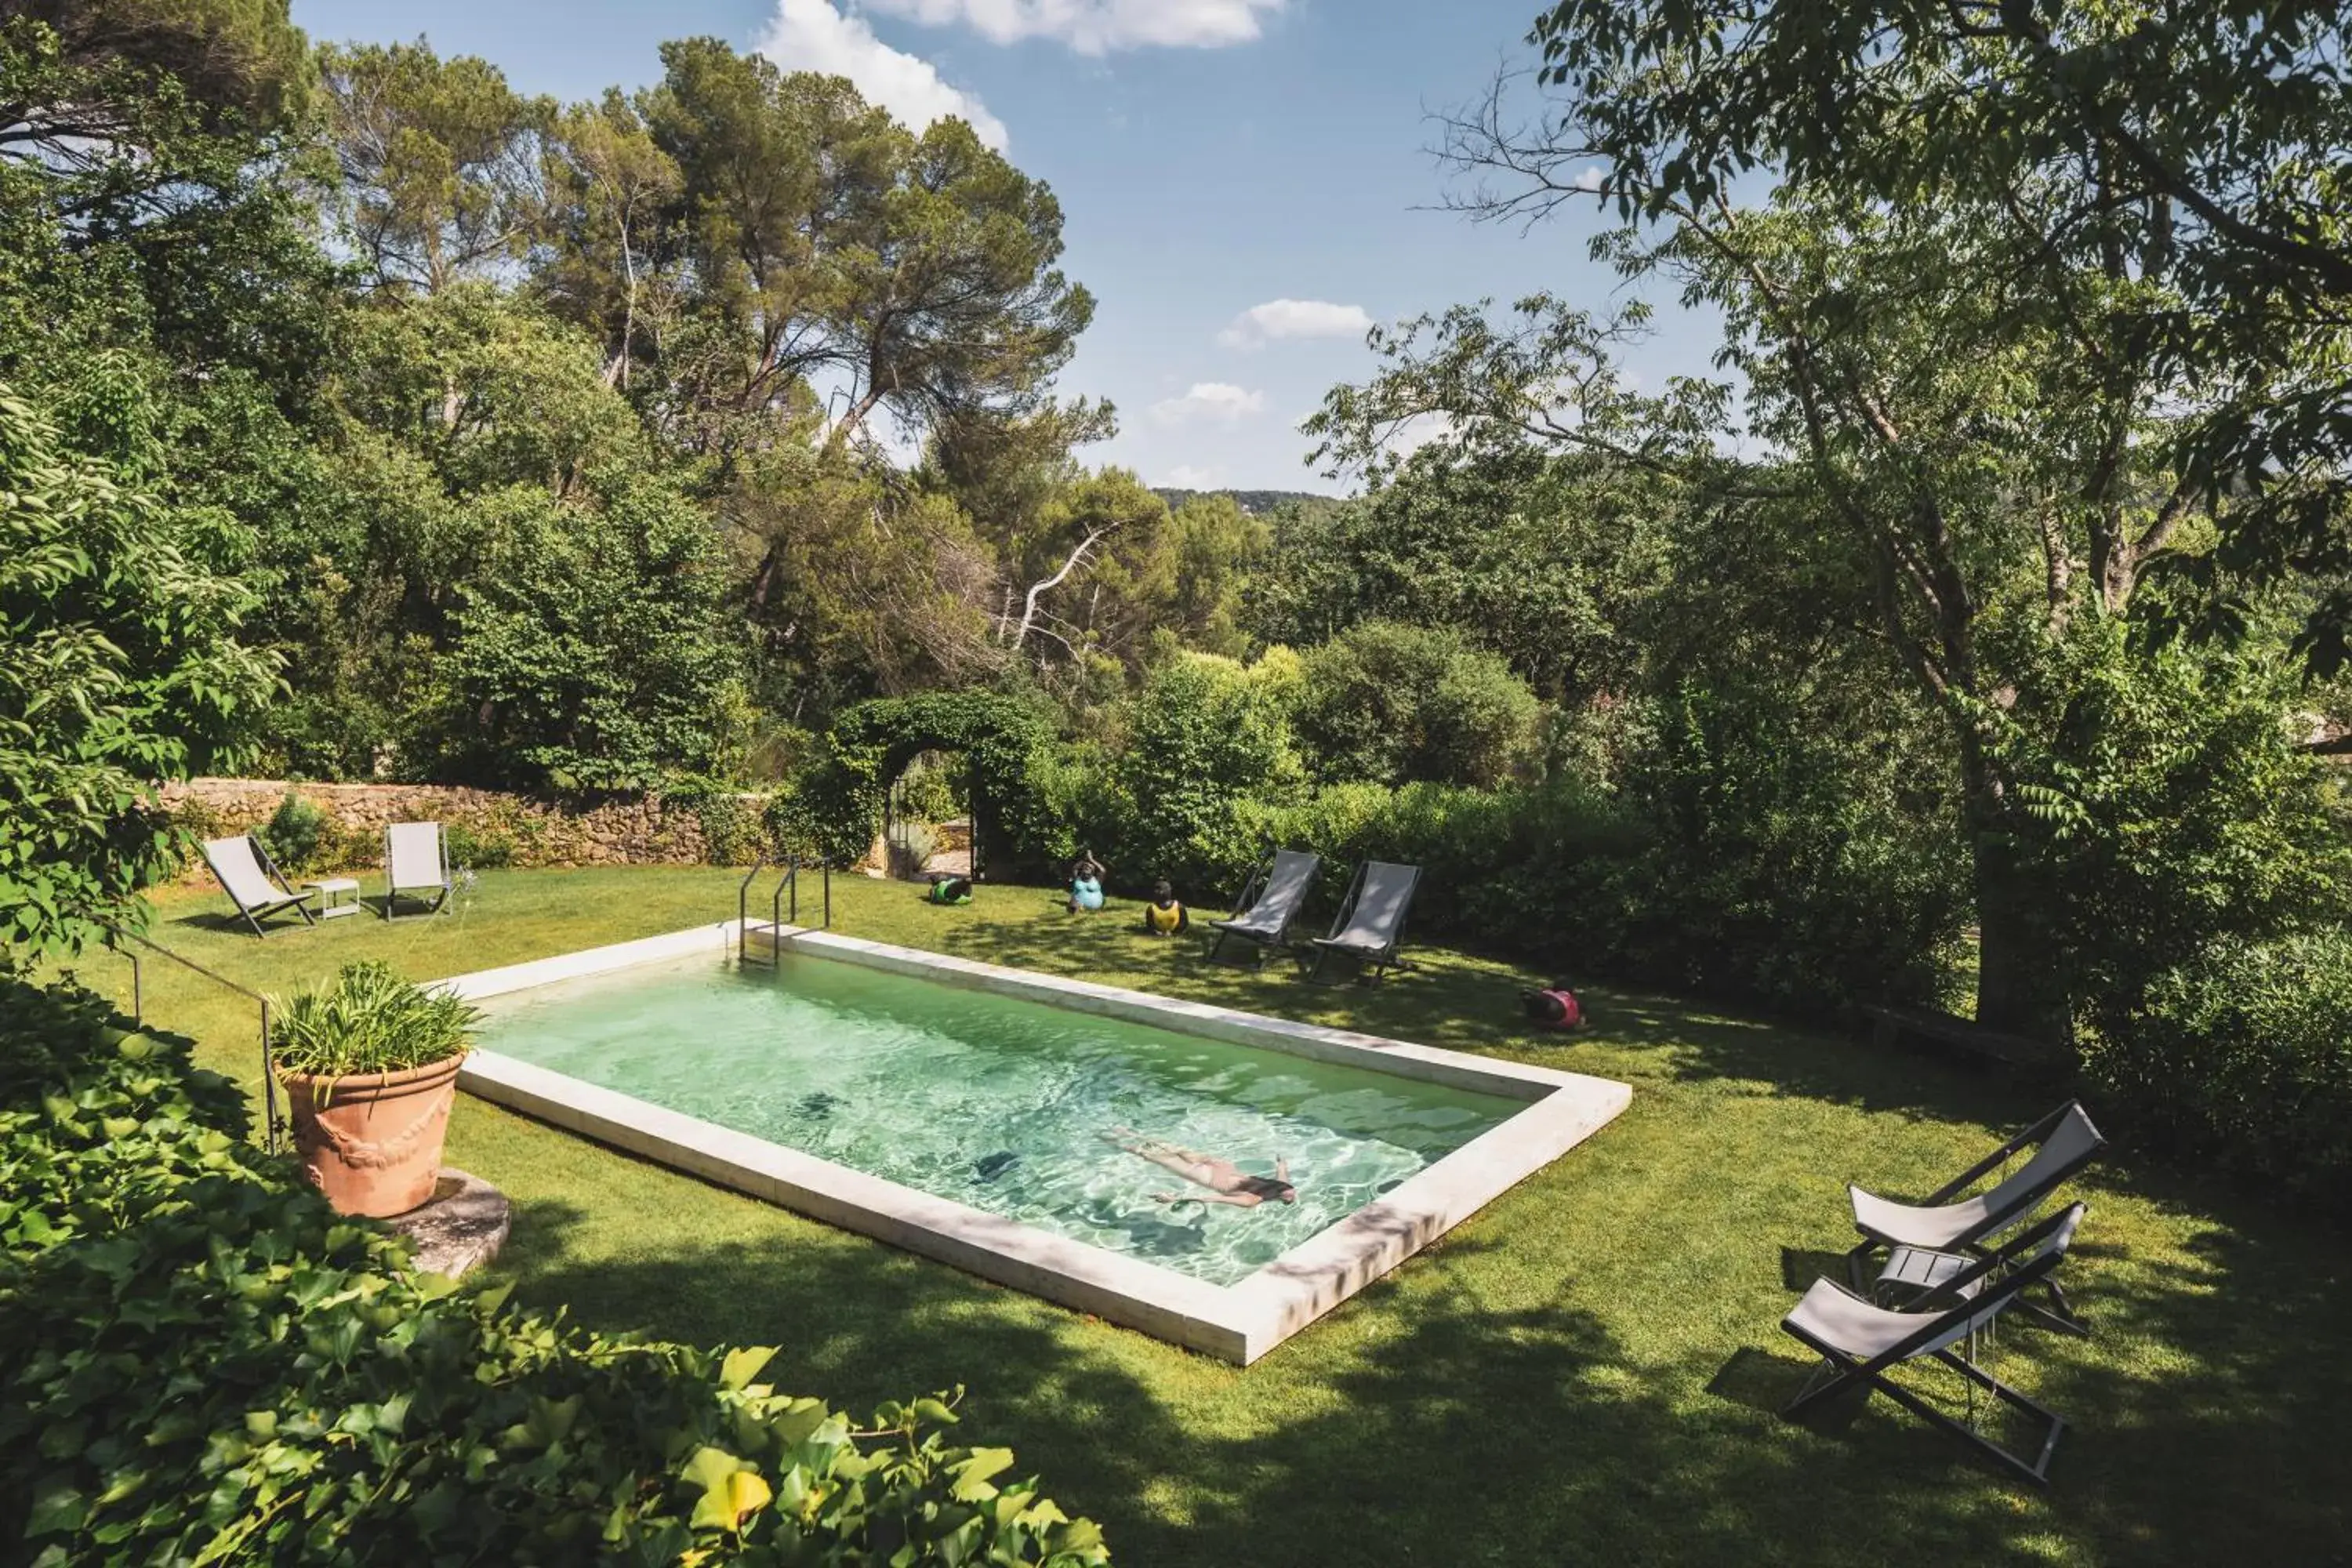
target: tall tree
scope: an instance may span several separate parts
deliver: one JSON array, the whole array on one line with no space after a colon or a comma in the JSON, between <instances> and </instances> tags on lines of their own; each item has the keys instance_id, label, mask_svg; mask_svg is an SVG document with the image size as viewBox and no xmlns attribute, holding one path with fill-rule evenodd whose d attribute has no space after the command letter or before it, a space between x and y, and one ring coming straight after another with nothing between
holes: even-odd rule
<instances>
[{"instance_id":1,"label":"tall tree","mask_svg":"<svg viewBox=\"0 0 2352 1568\"><path fill-rule=\"evenodd\" d=\"M677 220L673 210L683 183L677 165L656 143L635 107L615 88L596 103L568 107L558 118L548 142L547 200L536 280L562 314L590 327L607 347L606 379L624 387L630 385L641 330L653 333L652 353L658 355L660 323L670 314L673 246L666 243Z\"/></svg>"},{"instance_id":2,"label":"tall tree","mask_svg":"<svg viewBox=\"0 0 2352 1568\"><path fill-rule=\"evenodd\" d=\"M2112 369L2126 374L2148 363L2211 394L2197 418L2178 424L2170 462L2206 497L2231 497L2221 551L2184 562L2212 584L2286 574L2340 579L2352 559L2352 262L2342 237L2352 218L2352 14L2332 0L2163 0L2092 6L1985 0L1563 0L1537 20L1545 82L1561 90L1559 110L1525 135L1475 135L1480 153L1508 142L1504 166L1559 201L1575 199L1597 163L1599 198L1652 218L1719 205L1744 171L1765 166L1799 186L1843 190L1878 202L1960 208L2005 235L2017 279L2060 302L2081 298L2090 279L2108 292L2097 309L2130 318ZM2330 585L2317 602L2307 638L2323 663L2345 657L2352 592Z\"/></svg>"},{"instance_id":3,"label":"tall tree","mask_svg":"<svg viewBox=\"0 0 2352 1568\"><path fill-rule=\"evenodd\" d=\"M554 113L551 100L515 94L498 68L473 56L441 60L423 40L415 45L327 47L319 57L330 106L330 132L342 179L335 198L341 229L378 290L435 292L520 258L532 235L543 197L538 142Z\"/></svg>"},{"instance_id":4,"label":"tall tree","mask_svg":"<svg viewBox=\"0 0 2352 1568\"><path fill-rule=\"evenodd\" d=\"M877 410L887 410L905 431L923 432L962 411L1027 410L1043 394L1092 315L1092 298L1053 267L1062 249L1060 208L1048 188L982 145L963 121L941 120L917 136L862 100L845 79L781 72L763 57L740 55L713 38L665 45L666 77L643 103L656 142L682 170L690 252L699 297L736 330L741 351L730 365L713 362L700 396L747 409L785 408L803 382L836 400L834 439L864 437Z\"/></svg>"},{"instance_id":5,"label":"tall tree","mask_svg":"<svg viewBox=\"0 0 2352 1568\"><path fill-rule=\"evenodd\" d=\"M233 158L244 140L273 130L301 110L312 79L308 42L289 20L288 0L14 0L0 8L0 160L37 165L52 177L90 176L112 192L159 190L188 175L210 140L227 139Z\"/></svg>"},{"instance_id":6,"label":"tall tree","mask_svg":"<svg viewBox=\"0 0 2352 1568\"><path fill-rule=\"evenodd\" d=\"M1653 399L1624 392L1608 358L1612 329L1546 300L1527 301L1516 327L1465 310L1386 342L1391 368L1369 387L1335 392L1318 426L1339 453L1366 452L1400 423L1440 413L1455 423L1454 443L1472 449L1530 438L1678 469L1709 504L1792 504L1813 509L1870 583L1876 628L1951 733L1981 931L1978 1016L2000 1028L2063 1033L2068 1012L2064 955L2052 937L2050 891L2036 879L2016 770L2021 754L2057 737L2070 693L2051 649L2077 611L2124 614L2145 564L2164 550L2190 508L2192 489L2151 459L2183 388L2127 357L2132 316L2105 308L2104 279L2095 272L2065 297L2013 286L2012 230L1964 214L1922 207L1885 212L1862 200L1799 190L1760 209L1667 203L1660 236L1617 235L1604 247L1633 272L1664 271L1727 317L1726 360L1748 384L1747 430L1790 460L1769 468L1727 461L1704 437L1723 393L1681 384ZM1486 166L1507 165L1519 150L1499 142L1485 149Z\"/></svg>"}]
</instances>

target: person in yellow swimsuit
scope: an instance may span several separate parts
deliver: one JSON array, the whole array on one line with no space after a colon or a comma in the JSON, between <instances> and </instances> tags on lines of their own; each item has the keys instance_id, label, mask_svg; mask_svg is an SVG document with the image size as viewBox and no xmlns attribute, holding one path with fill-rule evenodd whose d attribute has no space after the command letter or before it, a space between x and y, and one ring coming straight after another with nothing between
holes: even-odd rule
<instances>
[{"instance_id":1,"label":"person in yellow swimsuit","mask_svg":"<svg viewBox=\"0 0 2352 1568\"><path fill-rule=\"evenodd\" d=\"M1163 879L1155 884L1151 900L1144 908L1141 923L1146 934L1166 937L1186 931L1189 927L1189 916L1184 905L1175 898L1171 883Z\"/></svg>"}]
</instances>

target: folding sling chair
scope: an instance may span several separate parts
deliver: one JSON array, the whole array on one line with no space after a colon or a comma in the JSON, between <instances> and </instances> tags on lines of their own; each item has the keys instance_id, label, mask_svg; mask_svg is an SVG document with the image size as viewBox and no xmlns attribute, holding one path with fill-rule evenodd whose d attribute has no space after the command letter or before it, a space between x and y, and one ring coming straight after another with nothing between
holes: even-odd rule
<instances>
[{"instance_id":1,"label":"folding sling chair","mask_svg":"<svg viewBox=\"0 0 2352 1568\"><path fill-rule=\"evenodd\" d=\"M1816 1279L1780 1327L1822 1357L1823 1364L1782 1413L1791 1418L1826 1399L1857 1387L1885 1394L1918 1416L1960 1438L2028 1481L2042 1486L2065 1422L2055 1413L1994 1377L1971 1358L1979 1338L2027 1289L2046 1282L2063 1260L2086 1210L2079 1202L2029 1228L2007 1250L2012 1261L2004 1270L1989 1268L1972 1282L1971 1290L1938 1310L1903 1312L1874 1305L1827 1278ZM2043 1435L2030 1457L1999 1444L1973 1425L1941 1411L1889 1375L1897 1366L1930 1358L1959 1374L1969 1384L1970 1416L1977 1389L2038 1420Z\"/></svg>"},{"instance_id":2,"label":"folding sling chair","mask_svg":"<svg viewBox=\"0 0 2352 1568\"><path fill-rule=\"evenodd\" d=\"M1266 952L1286 944L1292 926L1314 888L1320 870L1320 857L1309 852L1280 849L1251 877L1231 918L1207 922L1217 934L1209 952L1212 960L1218 958L1228 937L1238 939L1255 947L1256 963L1262 967Z\"/></svg>"},{"instance_id":3,"label":"folding sling chair","mask_svg":"<svg viewBox=\"0 0 2352 1568\"><path fill-rule=\"evenodd\" d=\"M385 852L387 888L383 912L387 921L396 918L396 906L404 891L430 900L425 913L439 913L449 899L453 884L446 837L438 822L391 824L386 829Z\"/></svg>"},{"instance_id":4,"label":"folding sling chair","mask_svg":"<svg viewBox=\"0 0 2352 1568\"><path fill-rule=\"evenodd\" d=\"M1942 1252L1979 1251L1988 1239L2025 1221L2063 1184L2086 1166L2104 1146L2104 1140L2079 1102L2069 1100L1914 1206L1881 1198L1857 1186L1849 1186L1855 1224L1864 1239L1848 1253L1848 1279L1856 1289L1864 1289L1871 1258L1878 1247L1915 1247ZM2087 1332L2053 1280L2049 1290L2055 1310L2024 1309L2048 1325L2079 1334ZM2028 1149L2034 1151L2021 1166L1990 1188L1970 1197L1960 1195Z\"/></svg>"},{"instance_id":5,"label":"folding sling chair","mask_svg":"<svg viewBox=\"0 0 2352 1568\"><path fill-rule=\"evenodd\" d=\"M1317 952L1308 978L1319 978L1324 959L1334 953L1355 958L1375 982L1390 969L1406 967L1400 954L1405 921L1421 877L1420 868L1368 860L1359 869L1328 937L1312 939Z\"/></svg>"},{"instance_id":6,"label":"folding sling chair","mask_svg":"<svg viewBox=\"0 0 2352 1568\"><path fill-rule=\"evenodd\" d=\"M260 922L265 919L289 910L299 914L307 926L317 924L307 904L311 894L289 889L263 847L248 834L202 841L201 851L208 866L246 921L258 938L269 934Z\"/></svg>"}]
</instances>

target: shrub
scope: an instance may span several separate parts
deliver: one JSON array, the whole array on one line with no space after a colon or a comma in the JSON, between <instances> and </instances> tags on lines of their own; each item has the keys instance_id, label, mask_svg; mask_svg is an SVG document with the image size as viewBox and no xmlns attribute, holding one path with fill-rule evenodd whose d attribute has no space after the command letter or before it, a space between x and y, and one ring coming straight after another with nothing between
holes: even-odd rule
<instances>
[{"instance_id":1,"label":"shrub","mask_svg":"<svg viewBox=\"0 0 2352 1568\"><path fill-rule=\"evenodd\" d=\"M705 862L715 866L747 865L763 846L762 805L720 781L688 773L670 780L662 790L663 807L690 810L703 838Z\"/></svg>"},{"instance_id":2,"label":"shrub","mask_svg":"<svg viewBox=\"0 0 2352 1568\"><path fill-rule=\"evenodd\" d=\"M290 876L324 865L338 841L333 823L322 808L290 788L257 835L279 869Z\"/></svg>"},{"instance_id":3,"label":"shrub","mask_svg":"<svg viewBox=\"0 0 2352 1568\"><path fill-rule=\"evenodd\" d=\"M544 823L514 802L500 800L472 815L446 823L445 834L452 864L478 870L536 863L545 835Z\"/></svg>"},{"instance_id":4,"label":"shrub","mask_svg":"<svg viewBox=\"0 0 2352 1568\"><path fill-rule=\"evenodd\" d=\"M1251 668L1208 655L1181 654L1153 670L1134 707L1125 747L1111 763L1103 836L1092 841L1119 885L1140 889L1162 876L1200 894L1236 887L1259 847L1238 816L1241 805L1253 798L1279 804L1297 795L1304 773L1293 743L1287 716L1297 681L1296 658L1279 649Z\"/></svg>"},{"instance_id":5,"label":"shrub","mask_svg":"<svg viewBox=\"0 0 2352 1568\"><path fill-rule=\"evenodd\" d=\"M2260 943L2230 939L2154 977L2128 1005L2109 1009L2084 1044L2083 1070L2135 1136L2167 1152L2280 1184L2305 1198L2343 1210L2352 1204L2352 934L2330 929Z\"/></svg>"},{"instance_id":6,"label":"shrub","mask_svg":"<svg viewBox=\"0 0 2352 1568\"><path fill-rule=\"evenodd\" d=\"M1827 1016L1854 998L1923 1004L1941 999L1969 907L1966 856L1949 805L1918 784L1924 740L1857 706L1853 694L1792 689L1775 679L1715 674L1643 705L1633 734L1624 800L1645 826L1644 850L1622 873L1627 921L1618 963L1653 984L1761 1003L1782 1013Z\"/></svg>"},{"instance_id":7,"label":"shrub","mask_svg":"<svg viewBox=\"0 0 2352 1568\"><path fill-rule=\"evenodd\" d=\"M1902 760L1870 756L1829 735L1809 735L1769 696L1693 689L1664 708L1642 741L1632 788L1612 795L1577 774L1490 791L1432 784L1331 785L1292 802L1246 802L1236 809L1231 835L1245 863L1272 841L1314 848L1325 857L1328 908L1360 859L1402 860L1424 868L1411 929L1580 970L1765 1005L1783 1013L1827 1016L1855 996L1924 1002L1937 995L1967 905L1948 829L1891 797Z\"/></svg>"},{"instance_id":8,"label":"shrub","mask_svg":"<svg viewBox=\"0 0 2352 1568\"><path fill-rule=\"evenodd\" d=\"M2271 649L2182 644L2137 650L2123 628L2103 619L2076 627L2064 648L2065 722L2048 742L2017 747L2021 791L2037 829L2040 879L2051 891L2053 938L2063 946L2076 994L2096 1012L2105 998L2136 998L2158 973L2187 972L2217 942L2250 948L2303 929L2338 926L2352 911L2352 846L2331 806L2332 768L2305 750L2285 719L2297 703L2303 670Z\"/></svg>"},{"instance_id":9,"label":"shrub","mask_svg":"<svg viewBox=\"0 0 2352 1568\"><path fill-rule=\"evenodd\" d=\"M1303 688L1295 721L1311 765L1326 782L1357 781L1397 784L1418 781L1495 787L1525 770L1537 754L1541 706L1533 692L1499 656L1471 647L1458 633L1388 622L1370 622L1351 628L1304 656Z\"/></svg>"},{"instance_id":10,"label":"shrub","mask_svg":"<svg viewBox=\"0 0 2352 1568\"><path fill-rule=\"evenodd\" d=\"M734 708L732 655L720 606L725 583L707 519L684 498L659 481L612 479L600 493L570 505L529 486L498 491L467 504L485 554L480 576L460 587L454 643L436 670L441 687L432 724L439 752L435 776L563 794L645 788L672 768L711 766L715 740Z\"/></svg>"},{"instance_id":11,"label":"shrub","mask_svg":"<svg viewBox=\"0 0 2352 1568\"><path fill-rule=\"evenodd\" d=\"M740 795L725 794L708 798L695 806L695 816L704 841L706 860L711 865L730 866L748 864L760 845L760 809Z\"/></svg>"},{"instance_id":12,"label":"shrub","mask_svg":"<svg viewBox=\"0 0 2352 1568\"><path fill-rule=\"evenodd\" d=\"M278 1070L323 1078L403 1070L441 1061L461 1051L480 1014L467 1003L449 992L430 992L402 976L381 960L345 963L334 981L297 993L290 1000L271 999L278 1019L273 1045Z\"/></svg>"},{"instance_id":13,"label":"shrub","mask_svg":"<svg viewBox=\"0 0 2352 1568\"><path fill-rule=\"evenodd\" d=\"M185 1042L131 1032L88 995L0 984L0 1535L36 1563L131 1565L171 1562L820 1563L1100 1564L1108 1559L1095 1526L1068 1520L1028 1481L1008 1481L1009 1451L948 1447L951 1395L885 1405L861 1430L818 1401L781 1393L761 1379L771 1351L717 1352L589 1333L408 1269L405 1245L374 1225L338 1217L281 1163L243 1142L247 1108L231 1083L188 1068Z\"/></svg>"},{"instance_id":14,"label":"shrub","mask_svg":"<svg viewBox=\"0 0 2352 1568\"><path fill-rule=\"evenodd\" d=\"M828 844L821 821L799 790L787 786L772 792L760 814L760 828L773 857L815 861L824 856Z\"/></svg>"},{"instance_id":15,"label":"shrub","mask_svg":"<svg viewBox=\"0 0 2352 1568\"><path fill-rule=\"evenodd\" d=\"M1036 755L1051 742L1051 727L1034 703L994 691L932 691L864 702L845 711L792 783L793 804L776 813L775 825L787 836L845 865L865 855L881 824L888 768L903 765L921 750L961 750L971 763L975 829L994 834L984 856L990 865L1009 869L1023 863L1034 869L1050 858L1037 847L1053 830L1033 816L1036 802L1027 776Z\"/></svg>"},{"instance_id":16,"label":"shrub","mask_svg":"<svg viewBox=\"0 0 2352 1568\"><path fill-rule=\"evenodd\" d=\"M1247 805L1239 824L1255 842L1312 848L1324 858L1324 908L1334 910L1356 865L1366 858L1419 865L1424 874L1411 919L1412 929L1556 963L1609 966L1623 947L1628 921L1622 890L1626 867L1643 844L1643 827L1625 809L1580 780L1571 778L1496 792L1421 783L1398 789L1362 784L1328 786L1288 806Z\"/></svg>"},{"instance_id":17,"label":"shrub","mask_svg":"<svg viewBox=\"0 0 2352 1568\"><path fill-rule=\"evenodd\" d=\"M901 808L906 816L919 822L945 823L961 817L965 807L959 797L964 786L962 760L933 751L920 754L907 767L899 781Z\"/></svg>"}]
</instances>

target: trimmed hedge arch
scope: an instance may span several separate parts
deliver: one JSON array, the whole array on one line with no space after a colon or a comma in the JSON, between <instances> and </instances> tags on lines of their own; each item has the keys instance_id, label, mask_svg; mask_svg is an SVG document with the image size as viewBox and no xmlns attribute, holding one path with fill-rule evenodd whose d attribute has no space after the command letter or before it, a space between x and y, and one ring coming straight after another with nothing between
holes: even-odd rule
<instances>
[{"instance_id":1,"label":"trimmed hedge arch","mask_svg":"<svg viewBox=\"0 0 2352 1568\"><path fill-rule=\"evenodd\" d=\"M1043 853L1032 781L1033 760L1054 738L1053 725L1035 708L1017 699L991 691L925 693L869 700L846 710L835 721L814 763L799 779L795 794L800 820L787 832L837 863L848 863L865 853L880 826L888 785L916 755L929 750L963 752L972 763L973 829L991 864L1021 865Z\"/></svg>"}]
</instances>

